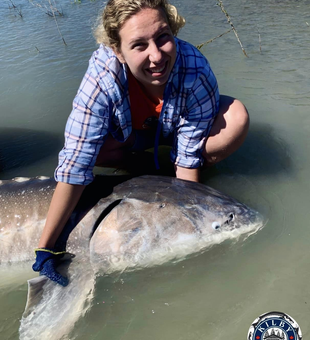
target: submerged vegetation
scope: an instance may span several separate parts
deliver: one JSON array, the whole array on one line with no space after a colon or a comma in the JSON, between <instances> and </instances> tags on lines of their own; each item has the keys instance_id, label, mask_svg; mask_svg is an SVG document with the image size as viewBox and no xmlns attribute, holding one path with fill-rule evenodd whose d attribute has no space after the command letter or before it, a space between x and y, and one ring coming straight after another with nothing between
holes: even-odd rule
<instances>
[{"instance_id":1,"label":"submerged vegetation","mask_svg":"<svg viewBox=\"0 0 310 340\"><path fill-rule=\"evenodd\" d=\"M65 40L60 30L56 17L56 15L61 16L63 16L63 12L62 9L60 10L56 7L56 3L55 0L46 0L46 3L39 3L36 1L32 0L28 0L32 5L38 8L43 11L43 12L49 16L53 17L55 21L56 26L60 36L61 37L64 44L67 45Z\"/></svg>"},{"instance_id":2,"label":"submerged vegetation","mask_svg":"<svg viewBox=\"0 0 310 340\"><path fill-rule=\"evenodd\" d=\"M17 11L18 15L22 18L23 16L21 12L21 8L18 8L14 3L12 0L9 0L9 1L11 5L9 5L9 9L13 9Z\"/></svg>"},{"instance_id":3,"label":"submerged vegetation","mask_svg":"<svg viewBox=\"0 0 310 340\"><path fill-rule=\"evenodd\" d=\"M65 17L62 9L56 2L56 0L28 0L28 3L54 19L56 27L61 38L65 46L67 46L66 42L63 36L59 27L58 22L56 17ZM207 41L196 46L199 50L205 45L212 42L220 37L233 31L239 43L243 53L247 58L248 56L241 42L236 29L232 22L231 18L225 9L222 0L216 0L216 4L220 7L222 12L224 13L231 28L223 33ZM17 7L12 0L6 0L10 3L9 5L9 9L14 9L18 14L22 19L23 17L21 10L21 7ZM97 0L69 0L73 4L80 4L83 2L94 2ZM259 36L260 52L261 50L261 46L260 33ZM310 25L307 23L308 27ZM36 47L37 51L39 49Z\"/></svg>"},{"instance_id":4,"label":"submerged vegetation","mask_svg":"<svg viewBox=\"0 0 310 340\"><path fill-rule=\"evenodd\" d=\"M221 0L217 0L217 4L225 15L227 19L227 22L230 24L231 28L231 29L209 40L203 43L196 46L199 50L205 45L212 42L216 39L221 37L226 34L232 31L233 31L241 47L243 53L247 58L248 56L240 40L235 27L233 24L229 15L225 9L222 1Z\"/></svg>"},{"instance_id":5,"label":"submerged vegetation","mask_svg":"<svg viewBox=\"0 0 310 340\"><path fill-rule=\"evenodd\" d=\"M54 15L63 16L63 12L61 8L60 11L56 6L55 0L46 0L46 3L44 3L32 0L28 0L30 4L39 9L49 16L53 17L56 16Z\"/></svg>"},{"instance_id":6,"label":"submerged vegetation","mask_svg":"<svg viewBox=\"0 0 310 340\"><path fill-rule=\"evenodd\" d=\"M80 3L78 4L82 3L82 0L74 0L74 3ZM90 2L94 2L97 0L87 0Z\"/></svg>"}]
</instances>

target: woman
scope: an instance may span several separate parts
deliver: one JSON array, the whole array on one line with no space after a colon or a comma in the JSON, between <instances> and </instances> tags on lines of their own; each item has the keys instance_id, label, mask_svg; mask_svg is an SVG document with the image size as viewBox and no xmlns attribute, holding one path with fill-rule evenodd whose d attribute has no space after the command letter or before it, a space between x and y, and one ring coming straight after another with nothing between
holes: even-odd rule
<instances>
[{"instance_id":1,"label":"woman","mask_svg":"<svg viewBox=\"0 0 310 340\"><path fill-rule=\"evenodd\" d=\"M95 165L115 166L125 162L132 151L143 150L155 146L155 162L157 162L157 145L163 143L172 145L171 157L177 178L199 182L199 173L201 166L214 164L234 152L242 143L247 133L249 121L247 111L241 103L228 97L220 97L215 77L205 57L191 45L176 38L177 31L184 25L184 20L166 0L109 0L102 14L102 19L95 31L95 35L100 46L94 53L73 104L73 109L66 125L65 145L59 156L59 164L55 172L55 177L58 182L50 207L44 229L36 253L37 257L33 269L40 272L63 286L69 282L55 271L55 262L59 254L54 249L55 243L78 201L86 185L93 180L92 170Z\"/></svg>"}]
</instances>

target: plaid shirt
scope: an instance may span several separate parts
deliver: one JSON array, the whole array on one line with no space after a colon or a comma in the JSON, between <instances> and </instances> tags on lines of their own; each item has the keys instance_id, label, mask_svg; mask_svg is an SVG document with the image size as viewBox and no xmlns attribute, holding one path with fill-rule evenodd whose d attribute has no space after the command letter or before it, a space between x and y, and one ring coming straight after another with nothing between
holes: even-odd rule
<instances>
[{"instance_id":1,"label":"plaid shirt","mask_svg":"<svg viewBox=\"0 0 310 340\"><path fill-rule=\"evenodd\" d=\"M94 52L90 60L88 69L83 79L73 103L73 109L67 121L65 132L65 144L59 155L59 164L55 171L55 180L63 182L84 185L89 184L93 179L92 171L99 151L109 133L119 141L125 141L132 132L132 128L126 65L120 63L111 49L101 45L98 50ZM172 162L181 167L190 168L199 168L203 163L202 150L205 140L209 133L219 107L219 93L216 79L205 57L193 46L175 37L177 55L175 63L165 88L163 105L159 120L159 130L165 137L174 132L174 140L170 156ZM160 137L157 133L157 142Z\"/></svg>"}]
</instances>

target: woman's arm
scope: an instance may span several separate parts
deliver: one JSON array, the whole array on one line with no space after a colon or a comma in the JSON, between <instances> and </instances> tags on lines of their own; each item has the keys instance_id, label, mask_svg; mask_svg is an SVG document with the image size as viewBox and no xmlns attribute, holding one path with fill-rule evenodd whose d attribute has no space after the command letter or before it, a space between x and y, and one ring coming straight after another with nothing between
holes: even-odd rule
<instances>
[{"instance_id":1,"label":"woman's arm","mask_svg":"<svg viewBox=\"0 0 310 340\"><path fill-rule=\"evenodd\" d=\"M58 182L50 205L45 225L39 243L39 248L54 248L55 243L63 229L65 224L69 218L71 214L79 200L85 187L84 185L74 185L61 182Z\"/></svg>"},{"instance_id":2,"label":"woman's arm","mask_svg":"<svg viewBox=\"0 0 310 340\"><path fill-rule=\"evenodd\" d=\"M219 108L219 93L216 79L210 68L206 68L205 72L197 74L197 78L186 95L186 102L185 107L181 107L182 113L179 118L176 128L177 134L171 153L171 160L175 163L176 169L183 168L180 173L180 176L185 176L191 178L195 174L196 181L199 177L199 170L193 170L200 168L203 164L204 159L202 155L206 141Z\"/></svg>"},{"instance_id":3,"label":"woman's arm","mask_svg":"<svg viewBox=\"0 0 310 340\"><path fill-rule=\"evenodd\" d=\"M199 182L200 178L200 168L196 168L192 169L182 167L175 165L175 169L176 177L179 179L181 179L195 182Z\"/></svg>"}]
</instances>

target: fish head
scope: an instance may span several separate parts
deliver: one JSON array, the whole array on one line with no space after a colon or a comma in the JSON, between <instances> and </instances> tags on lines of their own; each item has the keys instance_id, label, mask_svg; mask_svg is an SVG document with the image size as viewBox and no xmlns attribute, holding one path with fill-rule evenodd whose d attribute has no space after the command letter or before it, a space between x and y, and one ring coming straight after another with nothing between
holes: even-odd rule
<instances>
[{"instance_id":1,"label":"fish head","mask_svg":"<svg viewBox=\"0 0 310 340\"><path fill-rule=\"evenodd\" d=\"M166 197L157 196L156 200L150 201L126 197L113 204L112 210L101 220L90 242L90 256L93 267L96 272L120 271L131 268L141 268L159 264L174 260L179 260L192 254L229 239L238 239L243 233L247 238L262 227L262 219L258 213L245 205L221 194L219 197L205 196L205 205L202 198L197 196L190 202L186 200L182 201L180 197L174 202L172 193L167 201ZM99 203L96 208L101 208Z\"/></svg>"},{"instance_id":2,"label":"fish head","mask_svg":"<svg viewBox=\"0 0 310 340\"><path fill-rule=\"evenodd\" d=\"M233 232L234 235L247 233L259 230L265 223L263 216L253 209L231 197L227 196L212 189L206 197L206 202L204 204L200 204L199 214L204 217L201 218L204 224L204 228L201 227L203 234L216 234Z\"/></svg>"},{"instance_id":3,"label":"fish head","mask_svg":"<svg viewBox=\"0 0 310 340\"><path fill-rule=\"evenodd\" d=\"M238 229L245 232L253 226L261 224L263 218L260 214L244 205L234 207L228 211L222 211L221 213L217 214L212 218L210 223L211 229L215 232L228 231L232 231Z\"/></svg>"}]
</instances>

